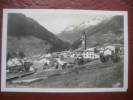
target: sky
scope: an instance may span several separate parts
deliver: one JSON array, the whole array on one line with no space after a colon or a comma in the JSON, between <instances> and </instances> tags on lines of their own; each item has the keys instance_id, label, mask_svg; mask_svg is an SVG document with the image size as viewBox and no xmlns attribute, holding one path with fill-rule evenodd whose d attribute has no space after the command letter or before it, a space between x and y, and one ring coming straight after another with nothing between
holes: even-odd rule
<instances>
[{"instance_id":1,"label":"sky","mask_svg":"<svg viewBox=\"0 0 133 100\"><path fill-rule=\"evenodd\" d=\"M59 34L61 32L66 28L72 25L80 25L80 24L85 22L89 22L90 25L94 25L96 24L100 21L104 19L110 18L111 17L106 15L102 16L104 15L99 16L97 15L96 17L96 15L78 14L59 13L60 14L52 13L25 13L26 16L31 18L35 20L44 27L50 31L55 34Z\"/></svg>"}]
</instances>

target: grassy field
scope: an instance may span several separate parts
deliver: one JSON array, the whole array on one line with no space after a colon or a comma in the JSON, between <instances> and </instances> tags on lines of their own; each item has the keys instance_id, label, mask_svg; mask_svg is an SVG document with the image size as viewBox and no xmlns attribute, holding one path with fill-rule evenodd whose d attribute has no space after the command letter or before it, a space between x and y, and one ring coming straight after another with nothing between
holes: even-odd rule
<instances>
[{"instance_id":1,"label":"grassy field","mask_svg":"<svg viewBox=\"0 0 133 100\"><path fill-rule=\"evenodd\" d=\"M23 83L15 84L9 83L8 82L7 87L21 87L23 86L35 88L37 87L38 88L102 88L119 87L123 87L123 60L122 58L119 62L115 63L114 63L111 61L105 63L101 63L99 60L93 61L84 65L79 66L75 66L74 68L61 71L62 70L57 70L48 72L42 71L36 74L31 75L23 78L19 79L18 80L34 78L38 78L40 77L43 79L34 82L28 83Z\"/></svg>"}]
</instances>

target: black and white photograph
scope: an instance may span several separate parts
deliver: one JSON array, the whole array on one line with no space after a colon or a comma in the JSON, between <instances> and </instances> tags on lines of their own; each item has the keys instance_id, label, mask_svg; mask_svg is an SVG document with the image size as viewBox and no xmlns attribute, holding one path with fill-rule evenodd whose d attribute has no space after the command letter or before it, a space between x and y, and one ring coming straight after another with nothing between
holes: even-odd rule
<instances>
[{"instance_id":1,"label":"black and white photograph","mask_svg":"<svg viewBox=\"0 0 133 100\"><path fill-rule=\"evenodd\" d=\"M112 92L119 91L117 92L127 91L128 87L128 11L113 11L91 10L82 10L60 9L4 9L3 12L2 44L1 79L1 91L12 92Z\"/></svg>"}]
</instances>

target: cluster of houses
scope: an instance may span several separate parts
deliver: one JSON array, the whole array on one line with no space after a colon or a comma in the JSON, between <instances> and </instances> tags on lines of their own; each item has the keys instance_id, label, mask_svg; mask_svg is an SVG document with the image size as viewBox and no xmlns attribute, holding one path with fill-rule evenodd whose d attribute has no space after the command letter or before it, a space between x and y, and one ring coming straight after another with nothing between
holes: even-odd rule
<instances>
[{"instance_id":1,"label":"cluster of houses","mask_svg":"<svg viewBox=\"0 0 133 100\"><path fill-rule=\"evenodd\" d=\"M75 50L71 50L59 52L50 53L46 54L38 55L28 58L26 58L26 57L22 59L16 58L9 59L7 62L8 70L8 72L11 72L10 68L11 70L14 66L14 68L19 69L18 67L24 66L25 62L32 62L34 66L34 63L41 64L44 70L45 69L53 68L56 69L62 69L67 65L69 65L69 67L75 64L75 60L79 58L86 59L90 59L91 61L94 60L99 59L101 54L106 55L104 56L108 55L112 55L113 52L116 52L116 49L115 46L109 45L108 46L96 48L96 47L91 48L87 48L84 50L77 49ZM30 65L29 71L33 71L32 65L31 67ZM121 49L117 50L117 52L118 52L122 51L120 50Z\"/></svg>"}]
</instances>

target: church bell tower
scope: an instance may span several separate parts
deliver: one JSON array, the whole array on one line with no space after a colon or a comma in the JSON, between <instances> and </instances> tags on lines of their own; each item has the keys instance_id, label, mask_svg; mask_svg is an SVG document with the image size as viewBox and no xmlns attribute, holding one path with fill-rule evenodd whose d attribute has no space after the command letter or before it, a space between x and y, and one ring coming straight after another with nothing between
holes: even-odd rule
<instances>
[{"instance_id":1,"label":"church bell tower","mask_svg":"<svg viewBox=\"0 0 133 100\"><path fill-rule=\"evenodd\" d=\"M86 50L86 33L84 33L86 32L82 33L82 50Z\"/></svg>"}]
</instances>

